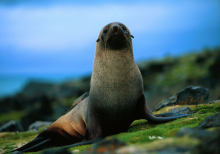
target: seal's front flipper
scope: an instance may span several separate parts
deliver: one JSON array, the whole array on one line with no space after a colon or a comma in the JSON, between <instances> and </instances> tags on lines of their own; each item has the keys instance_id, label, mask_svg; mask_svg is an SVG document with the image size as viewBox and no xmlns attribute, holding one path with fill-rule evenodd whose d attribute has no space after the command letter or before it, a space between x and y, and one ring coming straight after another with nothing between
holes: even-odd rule
<instances>
[{"instance_id":1,"label":"seal's front flipper","mask_svg":"<svg viewBox=\"0 0 220 154\"><path fill-rule=\"evenodd\" d=\"M48 138L42 137L36 137L36 138L23 146L12 151L12 152L16 151L27 152L32 152L39 151L52 146L52 143L50 138L46 139Z\"/></svg>"},{"instance_id":2,"label":"seal's front flipper","mask_svg":"<svg viewBox=\"0 0 220 154\"><path fill-rule=\"evenodd\" d=\"M103 139L100 137L92 140L87 141L85 140L81 141L83 142L73 144L71 145L60 148L60 150L63 150L68 149L72 147L84 145L92 144L100 141L101 140Z\"/></svg>"}]
</instances>

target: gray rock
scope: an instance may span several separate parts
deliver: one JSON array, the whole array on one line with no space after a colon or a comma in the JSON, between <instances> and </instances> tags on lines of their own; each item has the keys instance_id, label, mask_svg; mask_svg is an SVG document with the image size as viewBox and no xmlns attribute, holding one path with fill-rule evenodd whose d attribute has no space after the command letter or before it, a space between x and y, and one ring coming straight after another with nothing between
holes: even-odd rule
<instances>
[{"instance_id":1,"label":"gray rock","mask_svg":"<svg viewBox=\"0 0 220 154\"><path fill-rule=\"evenodd\" d=\"M192 114L193 113L191 109L188 107L182 107L180 108L175 108L171 109L171 111L169 112L173 113L186 114Z\"/></svg>"},{"instance_id":2,"label":"gray rock","mask_svg":"<svg viewBox=\"0 0 220 154\"><path fill-rule=\"evenodd\" d=\"M44 126L48 126L52 124L54 122L42 121L37 121L33 123L29 126L29 130L33 131L37 131L40 127Z\"/></svg>"},{"instance_id":3,"label":"gray rock","mask_svg":"<svg viewBox=\"0 0 220 154\"><path fill-rule=\"evenodd\" d=\"M206 154L207 153L220 153L220 127L219 129L220 123L220 112L219 112L210 116L203 120L203 122L196 128L184 128L179 131L176 136L178 137L187 136L198 139L200 142L200 144L193 148L191 152L192 153ZM215 129L211 131L207 131L206 129L203 128L209 128L211 127L215 127Z\"/></svg>"},{"instance_id":4,"label":"gray rock","mask_svg":"<svg viewBox=\"0 0 220 154\"><path fill-rule=\"evenodd\" d=\"M216 101L209 102L209 104L218 103L220 103L220 100L214 100Z\"/></svg>"},{"instance_id":5,"label":"gray rock","mask_svg":"<svg viewBox=\"0 0 220 154\"><path fill-rule=\"evenodd\" d=\"M200 141L198 145L191 150L190 153L206 154L213 153L219 154L220 150L220 128L217 128L213 131L208 131L204 129L194 128L183 128L178 132L176 136L178 137L189 136L189 137L198 139Z\"/></svg>"},{"instance_id":6,"label":"gray rock","mask_svg":"<svg viewBox=\"0 0 220 154\"><path fill-rule=\"evenodd\" d=\"M9 121L9 122L0 127L0 132L13 132L20 131L18 132L24 131L22 125L17 121Z\"/></svg>"},{"instance_id":7,"label":"gray rock","mask_svg":"<svg viewBox=\"0 0 220 154\"><path fill-rule=\"evenodd\" d=\"M180 105L194 105L206 103L208 102L209 92L209 90L205 88L198 86L190 86L177 93L175 95L171 97L167 100L163 102L162 102L156 106L153 110L153 111L157 111L161 109L162 108L169 106Z\"/></svg>"},{"instance_id":8,"label":"gray rock","mask_svg":"<svg viewBox=\"0 0 220 154\"><path fill-rule=\"evenodd\" d=\"M211 138L207 138L202 140L200 140L200 144L194 148L191 152L191 153L200 154L219 154L220 152L220 129L216 129L213 133L213 134Z\"/></svg>"},{"instance_id":9,"label":"gray rock","mask_svg":"<svg viewBox=\"0 0 220 154\"><path fill-rule=\"evenodd\" d=\"M189 115L193 113L191 109L188 107L183 107L179 108L174 108L170 110L172 111L168 112L166 112L159 114L154 115L157 117L167 117L178 116L182 114L189 114Z\"/></svg>"},{"instance_id":10,"label":"gray rock","mask_svg":"<svg viewBox=\"0 0 220 154\"><path fill-rule=\"evenodd\" d=\"M220 127L220 112L214 114L210 116L209 116L202 121L202 123L197 127L200 128L205 128L216 127Z\"/></svg>"},{"instance_id":11,"label":"gray rock","mask_svg":"<svg viewBox=\"0 0 220 154\"><path fill-rule=\"evenodd\" d=\"M213 133L210 132L202 129L194 128L183 128L175 135L178 137L188 136L192 138L199 139L207 139L212 138Z\"/></svg>"}]
</instances>

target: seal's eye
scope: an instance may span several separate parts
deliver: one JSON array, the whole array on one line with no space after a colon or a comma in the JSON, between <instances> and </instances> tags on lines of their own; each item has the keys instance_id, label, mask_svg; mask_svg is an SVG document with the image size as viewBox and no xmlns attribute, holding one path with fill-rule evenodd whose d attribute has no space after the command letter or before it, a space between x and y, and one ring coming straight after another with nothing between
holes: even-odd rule
<instances>
[{"instance_id":1,"label":"seal's eye","mask_svg":"<svg viewBox=\"0 0 220 154\"><path fill-rule=\"evenodd\" d=\"M126 30L126 28L124 27L121 28L124 30Z\"/></svg>"},{"instance_id":2,"label":"seal's eye","mask_svg":"<svg viewBox=\"0 0 220 154\"><path fill-rule=\"evenodd\" d=\"M102 33L107 33L108 30L106 29L102 31L104 32Z\"/></svg>"}]
</instances>

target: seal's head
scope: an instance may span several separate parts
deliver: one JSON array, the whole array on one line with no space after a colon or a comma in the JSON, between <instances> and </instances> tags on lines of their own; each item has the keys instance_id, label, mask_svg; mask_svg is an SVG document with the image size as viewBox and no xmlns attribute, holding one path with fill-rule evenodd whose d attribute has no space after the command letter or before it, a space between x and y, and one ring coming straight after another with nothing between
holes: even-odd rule
<instances>
[{"instance_id":1,"label":"seal's head","mask_svg":"<svg viewBox=\"0 0 220 154\"><path fill-rule=\"evenodd\" d=\"M118 22L113 22L103 27L103 28L101 31L97 40L97 45L99 48L100 49L109 50L107 49L114 50L119 50L130 47L131 49L132 45L132 43L131 36L133 39L133 37L130 33L129 29L123 24Z\"/></svg>"}]
</instances>

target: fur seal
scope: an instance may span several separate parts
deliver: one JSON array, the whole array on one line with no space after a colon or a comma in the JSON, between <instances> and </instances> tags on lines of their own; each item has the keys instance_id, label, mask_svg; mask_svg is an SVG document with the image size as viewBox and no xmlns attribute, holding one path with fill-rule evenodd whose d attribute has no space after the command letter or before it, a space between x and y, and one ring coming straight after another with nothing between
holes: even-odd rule
<instances>
[{"instance_id":1,"label":"fur seal","mask_svg":"<svg viewBox=\"0 0 220 154\"><path fill-rule=\"evenodd\" d=\"M41 133L32 141L14 151L30 152L37 151L50 147L68 145L64 148L93 143L96 142L99 138L103 138L107 136L127 131L130 125L134 120L141 119L145 119L153 123L161 123L177 119L189 115L168 115L169 117L157 117L152 114L146 103L143 88L143 80L139 69L134 61L132 41L133 36L131 35L129 29L123 24L116 21L105 26L101 31L98 37L97 42L93 67L93 71L91 79L89 96L83 99L78 105L65 115L61 117L45 130Z\"/></svg>"}]
</instances>

